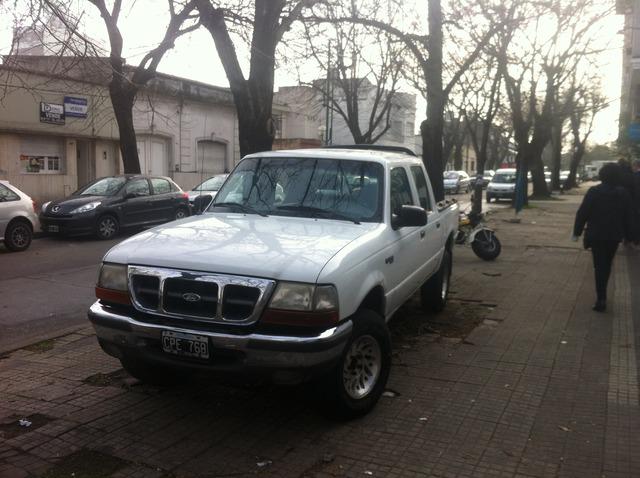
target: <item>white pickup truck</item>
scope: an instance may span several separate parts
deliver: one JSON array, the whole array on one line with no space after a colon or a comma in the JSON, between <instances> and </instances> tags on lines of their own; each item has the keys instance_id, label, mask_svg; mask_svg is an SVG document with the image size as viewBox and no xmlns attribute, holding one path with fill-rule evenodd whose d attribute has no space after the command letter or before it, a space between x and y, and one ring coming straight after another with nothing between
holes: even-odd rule
<instances>
[{"instance_id":1,"label":"white pickup truck","mask_svg":"<svg viewBox=\"0 0 640 478\"><path fill-rule=\"evenodd\" d=\"M97 300L87 312L104 352L119 358L127 372L144 381L161 382L181 373L185 368L266 375L277 382L295 382L314 377L324 400L343 416L358 416L372 409L384 390L391 366L391 343L386 323L397 309L420 289L424 307L439 312L447 300L452 262L452 248L459 218L456 203L436 203L424 166L418 158L405 152L330 148L267 152L249 155L238 164L204 214L156 227L125 240L105 254L96 287Z\"/></svg>"}]
</instances>

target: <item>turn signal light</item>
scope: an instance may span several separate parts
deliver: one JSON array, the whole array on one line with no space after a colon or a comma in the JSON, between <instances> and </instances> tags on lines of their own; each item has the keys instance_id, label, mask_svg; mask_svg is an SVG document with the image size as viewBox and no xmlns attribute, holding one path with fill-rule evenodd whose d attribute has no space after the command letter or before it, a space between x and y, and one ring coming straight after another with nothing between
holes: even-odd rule
<instances>
[{"instance_id":1,"label":"turn signal light","mask_svg":"<svg viewBox=\"0 0 640 478\"><path fill-rule=\"evenodd\" d=\"M122 291L104 288L100 287L95 287L95 293L97 298L106 302L122 304L127 305L131 305L131 302L128 291Z\"/></svg>"},{"instance_id":2,"label":"turn signal light","mask_svg":"<svg viewBox=\"0 0 640 478\"><path fill-rule=\"evenodd\" d=\"M265 324L282 325L315 327L322 326L336 326L339 320L339 314L337 310L325 311L302 311L275 309L270 308L265 310L261 318L260 322Z\"/></svg>"}]
</instances>

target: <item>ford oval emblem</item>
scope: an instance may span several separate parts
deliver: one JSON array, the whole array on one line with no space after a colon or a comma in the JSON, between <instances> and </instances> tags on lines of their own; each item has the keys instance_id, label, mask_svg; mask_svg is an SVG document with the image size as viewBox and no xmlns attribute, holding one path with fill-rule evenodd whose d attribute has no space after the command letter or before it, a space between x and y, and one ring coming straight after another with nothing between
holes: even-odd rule
<instances>
[{"instance_id":1,"label":"ford oval emblem","mask_svg":"<svg viewBox=\"0 0 640 478\"><path fill-rule=\"evenodd\" d=\"M52 212L58 212L60 210L60 206L57 205L52 208Z\"/></svg>"},{"instance_id":2,"label":"ford oval emblem","mask_svg":"<svg viewBox=\"0 0 640 478\"><path fill-rule=\"evenodd\" d=\"M189 292L182 294L182 299L188 302L197 302L201 300L201 296L195 293Z\"/></svg>"}]
</instances>

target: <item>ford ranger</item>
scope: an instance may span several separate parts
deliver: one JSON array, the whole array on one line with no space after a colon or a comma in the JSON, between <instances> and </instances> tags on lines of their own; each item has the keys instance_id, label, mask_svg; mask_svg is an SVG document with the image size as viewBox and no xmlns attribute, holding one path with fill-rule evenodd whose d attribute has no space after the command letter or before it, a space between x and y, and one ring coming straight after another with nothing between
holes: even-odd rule
<instances>
[{"instance_id":1,"label":"ford ranger","mask_svg":"<svg viewBox=\"0 0 640 478\"><path fill-rule=\"evenodd\" d=\"M418 290L424 307L439 312L447 301L452 263L452 248L459 218L456 202L436 203L425 168L419 158L402 151L327 148L266 152L249 155L239 162L204 214L159 226L124 240L105 254L96 286L97 299L88 312L103 351L119 359L130 374L147 382L162 382L186 369L259 374L281 383L315 379L326 403L343 416L359 416L371 410L383 392L391 367L391 343L386 321Z\"/></svg>"}]
</instances>

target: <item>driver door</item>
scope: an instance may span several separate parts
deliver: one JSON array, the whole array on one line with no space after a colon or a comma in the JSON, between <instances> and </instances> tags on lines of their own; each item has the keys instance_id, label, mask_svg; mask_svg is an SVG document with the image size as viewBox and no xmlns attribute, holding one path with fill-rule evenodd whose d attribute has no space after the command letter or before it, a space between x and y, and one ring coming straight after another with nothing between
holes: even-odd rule
<instances>
[{"instance_id":1,"label":"driver door","mask_svg":"<svg viewBox=\"0 0 640 478\"><path fill-rule=\"evenodd\" d=\"M153 216L153 210L151 202L149 181L145 178L136 178L128 182L125 187L125 199L123 205L123 222L125 226L140 225L159 220ZM127 197L133 194L135 197Z\"/></svg>"}]
</instances>

